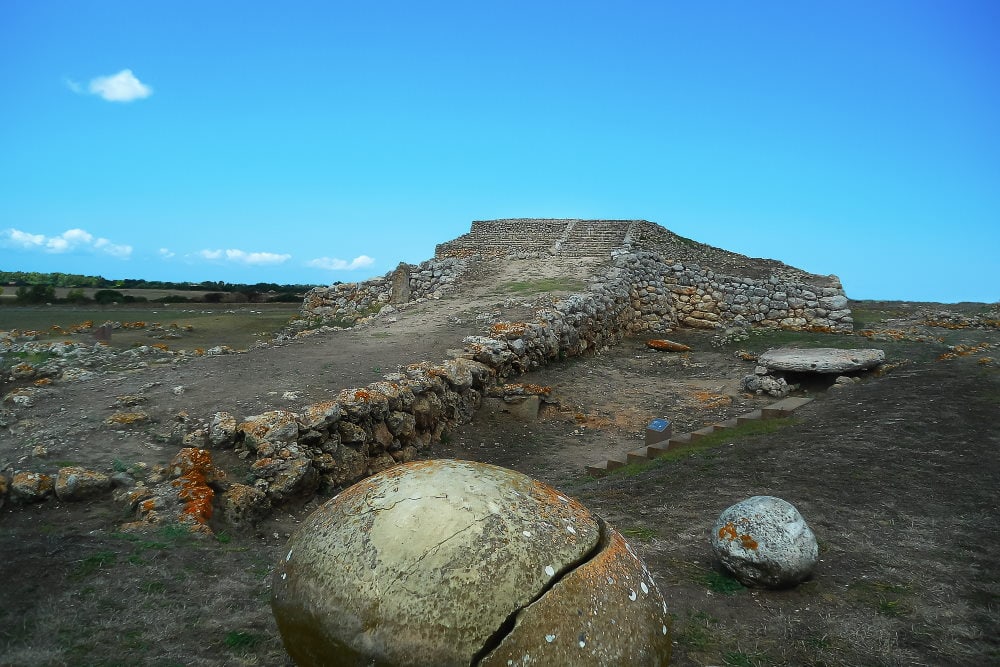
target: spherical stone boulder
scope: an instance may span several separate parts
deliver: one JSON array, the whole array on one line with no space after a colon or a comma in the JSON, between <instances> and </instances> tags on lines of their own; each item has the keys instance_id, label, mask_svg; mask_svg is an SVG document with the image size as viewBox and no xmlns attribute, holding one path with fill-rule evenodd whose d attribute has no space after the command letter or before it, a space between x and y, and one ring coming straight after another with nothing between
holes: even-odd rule
<instances>
[{"instance_id":1,"label":"spherical stone boulder","mask_svg":"<svg viewBox=\"0 0 1000 667\"><path fill-rule=\"evenodd\" d=\"M392 467L351 487L315 511L292 537L275 571L272 590L272 608L287 651L298 665L510 665L530 663L552 665L666 665L669 659L670 638L667 608L649 573L621 536L578 502L523 474L486 464L449 460L413 462Z\"/></svg>"},{"instance_id":2,"label":"spherical stone boulder","mask_svg":"<svg viewBox=\"0 0 1000 667\"><path fill-rule=\"evenodd\" d=\"M755 496L732 505L721 513L712 531L711 543L714 554L732 575L745 585L778 588L794 586L810 576L818 560L818 547L814 534L795 507L782 499L770 496Z\"/></svg>"}]
</instances>

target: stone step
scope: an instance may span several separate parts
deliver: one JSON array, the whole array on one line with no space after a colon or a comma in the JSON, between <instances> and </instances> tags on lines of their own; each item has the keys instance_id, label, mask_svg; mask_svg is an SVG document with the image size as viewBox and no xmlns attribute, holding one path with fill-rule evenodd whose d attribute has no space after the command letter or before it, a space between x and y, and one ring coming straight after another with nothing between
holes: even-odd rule
<instances>
[{"instance_id":1,"label":"stone step","mask_svg":"<svg viewBox=\"0 0 1000 667\"><path fill-rule=\"evenodd\" d=\"M667 443L671 449L690 444L692 440L691 434L687 433L683 434L679 434L671 437Z\"/></svg>"},{"instance_id":2,"label":"stone step","mask_svg":"<svg viewBox=\"0 0 1000 667\"><path fill-rule=\"evenodd\" d=\"M732 418L712 425L715 429L717 431L735 428L739 425L739 418Z\"/></svg>"},{"instance_id":3,"label":"stone step","mask_svg":"<svg viewBox=\"0 0 1000 667\"><path fill-rule=\"evenodd\" d=\"M799 408L811 402L813 398L795 397L789 397L761 409L762 418L767 419L785 417L790 415Z\"/></svg>"},{"instance_id":4,"label":"stone step","mask_svg":"<svg viewBox=\"0 0 1000 667\"><path fill-rule=\"evenodd\" d=\"M737 421L738 425L742 425L748 423L752 421L760 420L762 417L762 411L758 409L744 414L737 417Z\"/></svg>"},{"instance_id":5,"label":"stone step","mask_svg":"<svg viewBox=\"0 0 1000 667\"><path fill-rule=\"evenodd\" d=\"M591 465L586 467L587 473L594 477L603 477L613 470L623 467L625 462L618 460L610 459L604 462Z\"/></svg>"},{"instance_id":6,"label":"stone step","mask_svg":"<svg viewBox=\"0 0 1000 667\"><path fill-rule=\"evenodd\" d=\"M691 440L694 441L702 438L712 434L716 431L715 427L714 426L708 426L690 433Z\"/></svg>"}]
</instances>

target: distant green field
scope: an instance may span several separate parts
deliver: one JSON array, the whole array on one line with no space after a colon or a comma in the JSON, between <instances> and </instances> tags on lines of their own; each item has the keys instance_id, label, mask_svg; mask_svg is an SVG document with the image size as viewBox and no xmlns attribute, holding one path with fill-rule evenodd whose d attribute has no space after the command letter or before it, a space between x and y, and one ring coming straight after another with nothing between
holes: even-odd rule
<instances>
[{"instance_id":1,"label":"distant green field","mask_svg":"<svg viewBox=\"0 0 1000 667\"><path fill-rule=\"evenodd\" d=\"M275 303L267 304L142 304L107 306L76 306L64 305L42 306L0 306L0 332L14 329L44 332L48 340L94 341L92 334L70 334L52 329L57 326L67 332L74 326L91 320L98 327L105 322L145 322L145 327L113 330L110 343L113 347L126 348L138 345L163 344L172 350L186 350L205 349L219 345L227 345L238 350L243 350L262 340L268 340L298 314L298 303ZM154 328L154 323L181 337L166 337Z\"/></svg>"}]
</instances>

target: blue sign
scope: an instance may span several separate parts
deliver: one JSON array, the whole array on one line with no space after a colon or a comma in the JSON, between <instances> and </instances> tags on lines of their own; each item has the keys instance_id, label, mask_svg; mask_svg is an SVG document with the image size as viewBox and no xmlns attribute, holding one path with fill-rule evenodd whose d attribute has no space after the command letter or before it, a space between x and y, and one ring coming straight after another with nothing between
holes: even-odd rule
<instances>
[{"instance_id":1,"label":"blue sign","mask_svg":"<svg viewBox=\"0 0 1000 667\"><path fill-rule=\"evenodd\" d=\"M649 424L647 428L650 430L654 430L660 432L662 432L668 428L670 423L667 419L653 419Z\"/></svg>"}]
</instances>

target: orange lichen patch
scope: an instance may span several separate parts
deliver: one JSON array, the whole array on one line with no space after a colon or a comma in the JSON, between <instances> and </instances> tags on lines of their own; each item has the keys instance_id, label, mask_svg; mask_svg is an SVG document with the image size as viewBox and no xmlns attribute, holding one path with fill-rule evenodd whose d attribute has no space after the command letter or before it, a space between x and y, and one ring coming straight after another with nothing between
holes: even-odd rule
<instances>
[{"instance_id":1,"label":"orange lichen patch","mask_svg":"<svg viewBox=\"0 0 1000 667\"><path fill-rule=\"evenodd\" d=\"M739 541L743 548L749 550L756 550L760 544L748 534L739 534L733 522L729 522L719 529L718 534L719 538L731 541Z\"/></svg>"},{"instance_id":2,"label":"orange lichen patch","mask_svg":"<svg viewBox=\"0 0 1000 667\"><path fill-rule=\"evenodd\" d=\"M993 363L994 359L992 357L984 356L979 359L977 363L981 365L987 365Z\"/></svg>"},{"instance_id":3,"label":"orange lichen patch","mask_svg":"<svg viewBox=\"0 0 1000 667\"><path fill-rule=\"evenodd\" d=\"M49 378L42 378L35 380L33 384L38 387L43 387L52 384L52 380Z\"/></svg>"},{"instance_id":4,"label":"orange lichen patch","mask_svg":"<svg viewBox=\"0 0 1000 667\"><path fill-rule=\"evenodd\" d=\"M205 354L205 350L202 348L195 348L193 353L197 356L202 356Z\"/></svg>"},{"instance_id":5,"label":"orange lichen patch","mask_svg":"<svg viewBox=\"0 0 1000 667\"><path fill-rule=\"evenodd\" d=\"M646 344L649 348L660 351L677 352L688 352L693 349L689 346L664 339L656 339L652 340L648 340Z\"/></svg>"},{"instance_id":6,"label":"orange lichen patch","mask_svg":"<svg viewBox=\"0 0 1000 667\"><path fill-rule=\"evenodd\" d=\"M927 318L924 323L928 326L957 330L971 328L971 323L962 321L935 320Z\"/></svg>"},{"instance_id":7,"label":"orange lichen patch","mask_svg":"<svg viewBox=\"0 0 1000 667\"><path fill-rule=\"evenodd\" d=\"M59 325L52 325L50 328L51 331L57 333L64 333L64 332L63 328Z\"/></svg>"},{"instance_id":8,"label":"orange lichen patch","mask_svg":"<svg viewBox=\"0 0 1000 667\"><path fill-rule=\"evenodd\" d=\"M522 322L497 322L491 326L490 332L493 336L510 338L521 336L526 332L528 324Z\"/></svg>"},{"instance_id":9,"label":"orange lichen patch","mask_svg":"<svg viewBox=\"0 0 1000 667\"><path fill-rule=\"evenodd\" d=\"M147 327L147 323L143 321L136 321L134 322L122 322L121 324L122 328L129 329L142 329Z\"/></svg>"},{"instance_id":10,"label":"orange lichen patch","mask_svg":"<svg viewBox=\"0 0 1000 667\"><path fill-rule=\"evenodd\" d=\"M984 342L977 345L964 345L962 344L954 346L951 350L940 355L937 360L947 360L954 359L959 357L972 355L987 350L992 349L993 345L987 342Z\"/></svg>"},{"instance_id":11,"label":"orange lichen patch","mask_svg":"<svg viewBox=\"0 0 1000 667\"><path fill-rule=\"evenodd\" d=\"M105 420L105 424L112 426L124 426L148 422L150 417L147 413L140 411L134 412L116 412Z\"/></svg>"},{"instance_id":12,"label":"orange lichen patch","mask_svg":"<svg viewBox=\"0 0 1000 667\"><path fill-rule=\"evenodd\" d=\"M514 383L503 385L500 390L503 395L521 395L528 396L532 395L543 396L550 396L552 391L552 387L526 383Z\"/></svg>"},{"instance_id":13,"label":"orange lichen patch","mask_svg":"<svg viewBox=\"0 0 1000 667\"><path fill-rule=\"evenodd\" d=\"M185 502L180 514L181 522L199 525L205 524L212 516L213 508L212 503L215 493L208 483L210 478L214 477L216 473L212 465L211 454L206 449L186 448L180 451L172 463L174 470L181 469L181 475L171 483L178 490L178 498Z\"/></svg>"},{"instance_id":14,"label":"orange lichen patch","mask_svg":"<svg viewBox=\"0 0 1000 667\"><path fill-rule=\"evenodd\" d=\"M739 350L735 355L740 359L746 361L755 361L759 358L757 355L751 352L744 350Z\"/></svg>"},{"instance_id":15,"label":"orange lichen patch","mask_svg":"<svg viewBox=\"0 0 1000 667\"><path fill-rule=\"evenodd\" d=\"M816 333L832 333L833 331L832 327L828 326L812 325L808 325L801 330Z\"/></svg>"},{"instance_id":16,"label":"orange lichen patch","mask_svg":"<svg viewBox=\"0 0 1000 667\"><path fill-rule=\"evenodd\" d=\"M164 351L169 351L169 347L165 344L161 343L153 343L149 345L151 346L150 347Z\"/></svg>"},{"instance_id":17,"label":"orange lichen patch","mask_svg":"<svg viewBox=\"0 0 1000 667\"><path fill-rule=\"evenodd\" d=\"M694 394L695 399L706 409L721 407L732 404L732 397L707 391L696 391Z\"/></svg>"},{"instance_id":18,"label":"orange lichen patch","mask_svg":"<svg viewBox=\"0 0 1000 667\"><path fill-rule=\"evenodd\" d=\"M370 402L374 397L372 393L366 389L360 388L353 389L346 389L341 391L339 399L344 402L352 402L361 403Z\"/></svg>"}]
</instances>

